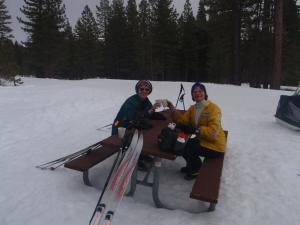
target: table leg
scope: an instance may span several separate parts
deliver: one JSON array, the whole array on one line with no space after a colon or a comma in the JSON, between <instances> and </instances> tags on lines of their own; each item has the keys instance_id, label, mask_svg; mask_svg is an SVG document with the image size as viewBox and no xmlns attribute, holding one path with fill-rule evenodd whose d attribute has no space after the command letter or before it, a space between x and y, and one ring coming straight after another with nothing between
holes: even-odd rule
<instances>
[{"instance_id":1,"label":"table leg","mask_svg":"<svg viewBox=\"0 0 300 225\"><path fill-rule=\"evenodd\" d=\"M137 166L136 166L131 176L130 187L130 189L126 195L127 196L133 196L135 192L137 183L137 173L138 171Z\"/></svg>"},{"instance_id":2,"label":"table leg","mask_svg":"<svg viewBox=\"0 0 300 225\"><path fill-rule=\"evenodd\" d=\"M145 186L152 187L152 196L154 203L157 208L161 208L172 209L168 207L167 207L163 204L159 198L159 184L160 178L161 158L156 158L155 157L153 166L154 167L150 168L143 180L138 180L137 173L138 175L138 168L136 167L133 172L130 183L130 188L126 196L133 196L135 192L136 188L136 185L139 184ZM151 173L152 168L153 168L153 183L148 182L148 178L150 173Z\"/></svg>"},{"instance_id":3,"label":"table leg","mask_svg":"<svg viewBox=\"0 0 300 225\"><path fill-rule=\"evenodd\" d=\"M92 186L92 185L89 180L88 171L88 170L84 171L83 172L83 178L84 184L88 186Z\"/></svg>"},{"instance_id":4,"label":"table leg","mask_svg":"<svg viewBox=\"0 0 300 225\"><path fill-rule=\"evenodd\" d=\"M159 182L160 176L161 160L162 162L161 158L155 158L154 166L153 177L152 195L154 203L157 208L161 208L172 209L168 207L167 207L163 204L159 198Z\"/></svg>"},{"instance_id":5,"label":"table leg","mask_svg":"<svg viewBox=\"0 0 300 225\"><path fill-rule=\"evenodd\" d=\"M207 211L210 212L215 210L216 204L214 203L210 203L209 207Z\"/></svg>"}]
</instances>

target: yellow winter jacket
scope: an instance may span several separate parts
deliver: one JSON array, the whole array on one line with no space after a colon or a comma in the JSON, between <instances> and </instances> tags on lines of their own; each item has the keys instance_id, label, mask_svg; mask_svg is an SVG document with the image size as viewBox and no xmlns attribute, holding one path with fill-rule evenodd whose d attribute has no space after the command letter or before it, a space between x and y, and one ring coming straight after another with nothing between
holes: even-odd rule
<instances>
[{"instance_id":1,"label":"yellow winter jacket","mask_svg":"<svg viewBox=\"0 0 300 225\"><path fill-rule=\"evenodd\" d=\"M223 129L221 125L221 111L217 105L212 102L207 100L198 120L198 125L195 124L195 105L190 106L188 110L183 113L176 110L173 114L173 119L176 123L180 123L186 125L192 124L196 129L196 125L199 130L199 141L200 145L206 148L219 152L225 152L226 146L226 138Z\"/></svg>"}]
</instances>

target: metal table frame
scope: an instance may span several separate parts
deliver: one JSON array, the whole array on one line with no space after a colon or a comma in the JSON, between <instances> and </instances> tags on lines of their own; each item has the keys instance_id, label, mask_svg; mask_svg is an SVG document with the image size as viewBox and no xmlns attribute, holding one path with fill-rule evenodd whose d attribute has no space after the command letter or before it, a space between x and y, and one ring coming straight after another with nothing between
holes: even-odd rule
<instances>
[{"instance_id":1,"label":"metal table frame","mask_svg":"<svg viewBox=\"0 0 300 225\"><path fill-rule=\"evenodd\" d=\"M146 174L142 180L139 180L137 176L138 174L138 170L136 165L136 168L135 168L131 177L130 188L127 194L127 196L133 196L135 192L137 183L138 184L150 187L152 188L152 196L154 203L157 208L164 208L172 210L171 209L171 208L164 205L161 201L159 197L159 183L160 175L161 163L162 159L158 157L155 157L153 163L146 173ZM153 173L153 182L149 182L149 177L152 171Z\"/></svg>"},{"instance_id":2,"label":"metal table frame","mask_svg":"<svg viewBox=\"0 0 300 225\"><path fill-rule=\"evenodd\" d=\"M146 172L145 176L142 180L138 179L138 170L137 165L135 168L132 174L130 182L130 188L127 193L126 195L132 197L136 190L136 186L139 185L137 184L153 188L152 189L152 198L154 203L157 208L163 208L171 210L175 210L172 208L163 204L159 197L159 187L160 173L162 165L162 159L164 158L155 157L154 160L153 164L151 166ZM209 202L209 205L207 209L199 211L195 213L200 213L211 212L215 210L216 204L217 203ZM149 177L152 171L153 175L153 181L149 183Z\"/></svg>"}]
</instances>

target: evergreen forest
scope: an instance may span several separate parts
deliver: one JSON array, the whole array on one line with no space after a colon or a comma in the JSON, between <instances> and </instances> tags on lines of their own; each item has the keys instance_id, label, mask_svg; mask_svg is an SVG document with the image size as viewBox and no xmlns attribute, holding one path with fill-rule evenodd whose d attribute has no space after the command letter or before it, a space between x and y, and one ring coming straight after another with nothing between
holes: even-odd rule
<instances>
[{"instance_id":1,"label":"evergreen forest","mask_svg":"<svg viewBox=\"0 0 300 225\"><path fill-rule=\"evenodd\" d=\"M99 0L95 9L85 6L74 27L70 25L63 0L24 0L18 21L27 36L26 40L20 43L13 39L11 26L11 17L6 6L6 0L0 0L0 74L2 78L9 79L17 74L32 75L41 78L74 79L84 79L96 77L118 79L140 79L178 81L195 81L234 84L248 83L253 87L267 86L278 89L278 85L297 85L300 80L300 7L295 0L200 0L196 11L190 4L192 0L185 0L184 8L179 12L174 8L172 0ZM276 68L279 75L274 75ZM277 79L279 83L272 82Z\"/></svg>"}]
</instances>

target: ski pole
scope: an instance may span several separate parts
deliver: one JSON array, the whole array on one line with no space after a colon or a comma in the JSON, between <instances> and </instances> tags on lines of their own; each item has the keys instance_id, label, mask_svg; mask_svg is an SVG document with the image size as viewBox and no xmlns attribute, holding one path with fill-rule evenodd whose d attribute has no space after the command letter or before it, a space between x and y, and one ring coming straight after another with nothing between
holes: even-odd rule
<instances>
[{"instance_id":1,"label":"ski pole","mask_svg":"<svg viewBox=\"0 0 300 225\"><path fill-rule=\"evenodd\" d=\"M182 89L183 91L183 86L181 82L181 85L178 97L176 103L175 108L177 108L177 106L179 99L181 95Z\"/></svg>"},{"instance_id":2,"label":"ski pole","mask_svg":"<svg viewBox=\"0 0 300 225\"><path fill-rule=\"evenodd\" d=\"M82 154L75 155L71 157L67 158L67 159L57 163L51 164L53 165L49 165L46 167L41 169L47 169L54 170L59 167L69 162L86 154L88 154L93 150L95 149L88 149L87 151L80 153ZM102 147L102 145L99 146Z\"/></svg>"},{"instance_id":3,"label":"ski pole","mask_svg":"<svg viewBox=\"0 0 300 225\"><path fill-rule=\"evenodd\" d=\"M183 104L183 107L185 111L185 105L184 100L185 90L184 93L181 95L180 100ZM184 90L184 89L183 88L183 90Z\"/></svg>"},{"instance_id":4,"label":"ski pole","mask_svg":"<svg viewBox=\"0 0 300 225\"><path fill-rule=\"evenodd\" d=\"M175 107L176 110L179 101L183 103L184 110L185 110L185 106L184 101L185 90L182 83L181 82L180 92L179 93Z\"/></svg>"},{"instance_id":5,"label":"ski pole","mask_svg":"<svg viewBox=\"0 0 300 225\"><path fill-rule=\"evenodd\" d=\"M86 154L88 154L92 151L99 148L103 147L102 144L99 144L95 146L84 151L80 153L69 157L64 160L59 161L55 163L50 164L41 168L42 169L47 169L54 170L59 167L67 163L68 162L69 162ZM55 165L57 166L54 166Z\"/></svg>"},{"instance_id":6,"label":"ski pole","mask_svg":"<svg viewBox=\"0 0 300 225\"><path fill-rule=\"evenodd\" d=\"M51 164L45 165L47 166L39 167L39 168L43 170L47 169L54 170L59 167L67 163L68 162L69 162L86 154L89 154L92 150L91 151L90 149L86 151L81 153L67 158L63 160L58 161ZM103 145L99 146L102 147L102 146Z\"/></svg>"},{"instance_id":7,"label":"ski pole","mask_svg":"<svg viewBox=\"0 0 300 225\"><path fill-rule=\"evenodd\" d=\"M102 129L107 127L112 126L112 123L105 125L96 129L97 130L102 130Z\"/></svg>"},{"instance_id":8,"label":"ski pole","mask_svg":"<svg viewBox=\"0 0 300 225\"><path fill-rule=\"evenodd\" d=\"M86 151L88 151L88 150L97 146L99 146L99 143L100 145L102 141L98 142L92 145L78 151L69 155L65 156L49 162L36 166L36 168L44 169L42 168L47 167L50 165L52 165L60 162L66 160L66 159L74 156L75 155L80 154Z\"/></svg>"}]
</instances>

